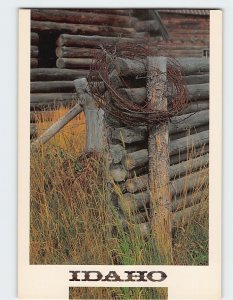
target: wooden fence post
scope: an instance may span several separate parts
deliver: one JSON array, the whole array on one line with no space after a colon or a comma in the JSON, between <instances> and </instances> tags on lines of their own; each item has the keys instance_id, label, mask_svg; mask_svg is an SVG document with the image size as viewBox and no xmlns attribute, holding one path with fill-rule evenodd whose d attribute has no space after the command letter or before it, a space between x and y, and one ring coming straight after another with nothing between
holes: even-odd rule
<instances>
[{"instance_id":1,"label":"wooden fence post","mask_svg":"<svg viewBox=\"0 0 233 300\"><path fill-rule=\"evenodd\" d=\"M96 151L98 152L102 150L104 146L104 128L103 121L104 113L102 109L98 108L95 104L93 97L88 93L88 84L86 78L81 78L83 79L78 79L74 81L74 83L79 100L83 108L85 113L86 123L86 150L89 152Z\"/></svg>"},{"instance_id":2,"label":"wooden fence post","mask_svg":"<svg viewBox=\"0 0 233 300\"><path fill-rule=\"evenodd\" d=\"M155 125L149 127L148 149L149 157L149 181L150 195L151 211L152 215L151 218L152 236L154 237L156 249L163 260L164 264L172 264L172 252L171 219L170 201L169 182L169 155L168 140L169 130L168 123L164 124ZM167 101L165 92L166 88L167 59L164 57L148 57L148 68L147 91L147 97L152 109L163 110L167 110Z\"/></svg>"}]
</instances>

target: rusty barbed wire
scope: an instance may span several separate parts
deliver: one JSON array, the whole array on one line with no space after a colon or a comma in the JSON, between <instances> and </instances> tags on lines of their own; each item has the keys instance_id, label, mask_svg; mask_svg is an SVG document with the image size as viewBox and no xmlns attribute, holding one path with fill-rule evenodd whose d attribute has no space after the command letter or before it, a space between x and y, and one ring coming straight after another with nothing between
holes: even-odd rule
<instances>
[{"instance_id":1,"label":"rusty barbed wire","mask_svg":"<svg viewBox=\"0 0 233 300\"><path fill-rule=\"evenodd\" d=\"M142 45L141 43L127 44L123 44L119 43L111 46L101 45L102 51L96 56L90 68L90 72L87 79L88 81L90 92L96 102L98 107L102 108L108 116L116 119L122 123L129 126L140 125L149 125L162 124L168 121L172 117L180 113L188 105L188 94L186 84L183 78L182 69L178 61L174 58L168 55L168 51L158 43L151 48L149 43ZM167 98L167 110L153 109L151 106L146 94L144 101L136 102L122 94L122 89L132 90L136 87L146 87L148 79L147 66L147 62L146 58L150 56L167 56L167 72L163 73L157 69L152 72L156 74L155 82L163 82L165 87L162 96ZM132 77L121 76L118 70L117 58L131 59L145 65L146 72L140 74L136 74ZM110 75L115 74L114 78ZM118 79L118 85L115 83Z\"/></svg>"}]
</instances>

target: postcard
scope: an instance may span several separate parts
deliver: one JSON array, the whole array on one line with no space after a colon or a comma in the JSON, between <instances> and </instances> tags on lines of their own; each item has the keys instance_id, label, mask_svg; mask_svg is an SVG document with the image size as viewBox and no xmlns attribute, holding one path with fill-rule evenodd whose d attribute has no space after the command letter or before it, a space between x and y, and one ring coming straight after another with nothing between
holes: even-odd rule
<instances>
[{"instance_id":1,"label":"postcard","mask_svg":"<svg viewBox=\"0 0 233 300\"><path fill-rule=\"evenodd\" d=\"M126 9L35 8L19 10L19 79L18 108L19 112L18 197L18 298L23 299L97 299L221 299L221 204L222 90L222 11L207 9Z\"/></svg>"}]
</instances>

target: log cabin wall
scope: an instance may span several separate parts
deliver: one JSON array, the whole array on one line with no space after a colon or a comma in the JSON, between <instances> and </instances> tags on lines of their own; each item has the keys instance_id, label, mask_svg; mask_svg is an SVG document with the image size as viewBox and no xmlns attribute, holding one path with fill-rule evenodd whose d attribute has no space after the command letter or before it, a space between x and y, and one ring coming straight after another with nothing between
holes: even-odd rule
<instances>
[{"instance_id":1,"label":"log cabin wall","mask_svg":"<svg viewBox=\"0 0 233 300\"><path fill-rule=\"evenodd\" d=\"M165 10L159 10L160 17L163 23L166 27L169 34L169 39L165 46L168 47L170 55L176 57L201 57L209 55L209 10L195 10L191 9L187 10Z\"/></svg>"},{"instance_id":2,"label":"log cabin wall","mask_svg":"<svg viewBox=\"0 0 233 300\"><path fill-rule=\"evenodd\" d=\"M201 200L208 189L209 137L209 64L208 59L204 58L200 59L192 59L180 59L179 61L184 67L184 78L187 84L187 88L189 95L189 104L179 115L170 119L168 126L168 142L166 146L169 153L168 166L170 191L171 195L171 207L170 205L172 224L173 227L179 226L183 216L186 215L186 220L194 211L199 209ZM132 213L133 215L133 222L139 229L145 235L149 234L151 211L151 194L149 182L149 162L150 158L148 140L149 131L147 126L126 126L118 120L106 114L105 119L108 129L108 143L111 160L109 171L113 182L112 186L118 188L113 188L111 196L113 203L119 208L119 212L123 223L127 225L132 222ZM137 88L133 88L135 82L130 86L132 78L132 74L137 75L138 68L133 69L134 62L127 62L119 63L119 72L124 78L124 82L127 81L128 86L124 88L124 83L120 84L117 92L131 101L141 103L147 99L147 93L145 83L138 84ZM120 66L124 67L124 71Z\"/></svg>"},{"instance_id":3,"label":"log cabin wall","mask_svg":"<svg viewBox=\"0 0 233 300\"><path fill-rule=\"evenodd\" d=\"M44 109L50 109L61 104L67 104L77 101L73 83L75 79L88 76L90 65L94 56L100 51L100 44L107 44L108 45L116 43L123 38L123 42L127 43L138 40L142 43L145 38L161 36L160 29L160 25L153 13L146 22L143 22L144 27L138 26L139 18L133 15L133 10L104 10L61 9L57 10L53 9L32 9L31 13L31 110L34 111ZM149 27L147 26L149 21Z\"/></svg>"},{"instance_id":4,"label":"log cabin wall","mask_svg":"<svg viewBox=\"0 0 233 300\"><path fill-rule=\"evenodd\" d=\"M158 11L150 10L133 9L125 10L110 10L58 9L31 9L31 110L51 109L53 107L74 102L77 100L72 80L85 76L87 76L91 61L99 49L100 44L118 43L119 37L124 37L126 42L139 40L142 44L149 36L152 42L158 40L166 40L163 47L167 49L170 55L176 57L199 57L208 55L209 43L209 10L160 10L158 16ZM32 113L32 122L34 117Z\"/></svg>"}]
</instances>

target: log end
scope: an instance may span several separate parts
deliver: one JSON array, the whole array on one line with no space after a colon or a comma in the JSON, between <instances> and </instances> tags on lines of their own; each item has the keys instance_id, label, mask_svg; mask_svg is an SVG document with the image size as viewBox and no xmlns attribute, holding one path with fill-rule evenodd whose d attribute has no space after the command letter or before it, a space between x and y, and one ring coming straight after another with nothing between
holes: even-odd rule
<instances>
[{"instance_id":1,"label":"log end","mask_svg":"<svg viewBox=\"0 0 233 300\"><path fill-rule=\"evenodd\" d=\"M58 58L56 62L57 69L58 68L62 68L60 69L65 68L65 64L63 59L62 58Z\"/></svg>"},{"instance_id":2,"label":"log end","mask_svg":"<svg viewBox=\"0 0 233 300\"><path fill-rule=\"evenodd\" d=\"M56 46L64 46L64 39L63 35L60 35L57 40L56 44L58 45Z\"/></svg>"},{"instance_id":3,"label":"log end","mask_svg":"<svg viewBox=\"0 0 233 300\"><path fill-rule=\"evenodd\" d=\"M130 157L126 155L126 156L123 157L122 162L126 170L129 171L135 168L134 160Z\"/></svg>"},{"instance_id":4,"label":"log end","mask_svg":"<svg viewBox=\"0 0 233 300\"><path fill-rule=\"evenodd\" d=\"M125 180L127 177L127 171L122 168L118 167L111 167L110 172L111 175L115 182L120 182L125 181Z\"/></svg>"},{"instance_id":5,"label":"log end","mask_svg":"<svg viewBox=\"0 0 233 300\"><path fill-rule=\"evenodd\" d=\"M64 53L62 48L61 47L57 47L55 51L57 57L59 58L63 57Z\"/></svg>"}]
</instances>

